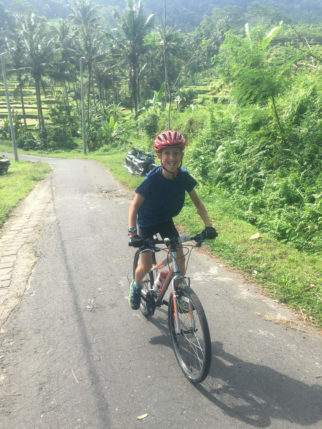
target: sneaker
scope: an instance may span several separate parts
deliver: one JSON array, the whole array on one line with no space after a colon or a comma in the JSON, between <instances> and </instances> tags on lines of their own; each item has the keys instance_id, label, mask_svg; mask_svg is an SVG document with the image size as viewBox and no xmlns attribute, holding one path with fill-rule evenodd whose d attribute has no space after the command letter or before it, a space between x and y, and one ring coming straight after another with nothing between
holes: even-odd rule
<instances>
[{"instance_id":1,"label":"sneaker","mask_svg":"<svg viewBox=\"0 0 322 429\"><path fill-rule=\"evenodd\" d=\"M178 309L180 313L188 313L189 311L189 307L187 302L181 298L180 297L177 301L177 303Z\"/></svg>"},{"instance_id":2,"label":"sneaker","mask_svg":"<svg viewBox=\"0 0 322 429\"><path fill-rule=\"evenodd\" d=\"M133 310L135 310L139 309L140 305L141 297L141 292L142 286L137 286L133 280L130 286L130 293L128 299L129 304Z\"/></svg>"}]
</instances>

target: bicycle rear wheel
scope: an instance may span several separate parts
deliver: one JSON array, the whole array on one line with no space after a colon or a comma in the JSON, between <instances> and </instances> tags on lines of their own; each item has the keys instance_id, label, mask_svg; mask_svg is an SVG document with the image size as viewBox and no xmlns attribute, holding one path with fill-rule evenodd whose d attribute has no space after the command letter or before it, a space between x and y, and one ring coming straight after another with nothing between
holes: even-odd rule
<instances>
[{"instance_id":1,"label":"bicycle rear wheel","mask_svg":"<svg viewBox=\"0 0 322 429\"><path fill-rule=\"evenodd\" d=\"M191 288L178 288L177 293L177 304L179 299L185 305L183 309L179 307L176 315L175 311L173 295L171 293L168 310L168 323L175 355L180 367L187 378L193 383L198 383L204 380L208 374L211 362L211 342L208 324L204 311L199 299L195 293ZM178 317L181 331L178 335L176 332L176 316Z\"/></svg>"},{"instance_id":2,"label":"bicycle rear wheel","mask_svg":"<svg viewBox=\"0 0 322 429\"><path fill-rule=\"evenodd\" d=\"M150 271L144 278L142 288L147 292L151 290L153 286L154 282L154 276L152 271ZM150 308L146 301L144 301L141 297L140 309L143 315L148 318L153 312L152 308ZM133 264L133 278L135 278L135 272L139 262L140 251L138 250L135 254ZM155 255L156 254L152 253L152 260L153 266L155 263Z\"/></svg>"}]
</instances>

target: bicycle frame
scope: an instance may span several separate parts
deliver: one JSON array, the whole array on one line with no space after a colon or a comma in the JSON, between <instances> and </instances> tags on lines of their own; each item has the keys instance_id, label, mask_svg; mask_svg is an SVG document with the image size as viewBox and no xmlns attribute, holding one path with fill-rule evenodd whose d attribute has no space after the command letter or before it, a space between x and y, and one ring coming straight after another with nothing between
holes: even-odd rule
<instances>
[{"instance_id":1,"label":"bicycle frame","mask_svg":"<svg viewBox=\"0 0 322 429\"><path fill-rule=\"evenodd\" d=\"M177 262L177 250L173 248L168 252L170 257L153 266L150 271L155 271L167 266L167 264L170 268L168 273L161 287L160 294L156 299L154 298L156 306L160 306L164 303L163 298L171 284L171 292L173 299L174 306L175 324L175 328L176 334L181 334L180 320L178 316L177 292L176 287L176 282L180 281L184 282L184 287L190 287L190 279L187 277L181 275ZM190 303L188 300L186 303L188 307L189 315L192 325L193 329L195 329L195 322L193 314L190 307ZM149 251L156 253L159 249L144 249L141 253ZM146 293L142 289L141 295L146 301Z\"/></svg>"}]
</instances>

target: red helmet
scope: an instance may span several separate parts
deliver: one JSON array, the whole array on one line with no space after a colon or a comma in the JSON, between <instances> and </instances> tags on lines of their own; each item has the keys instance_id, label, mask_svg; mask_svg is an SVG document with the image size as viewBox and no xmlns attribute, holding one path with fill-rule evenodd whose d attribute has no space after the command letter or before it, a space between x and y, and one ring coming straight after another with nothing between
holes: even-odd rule
<instances>
[{"instance_id":1,"label":"red helmet","mask_svg":"<svg viewBox=\"0 0 322 429\"><path fill-rule=\"evenodd\" d=\"M185 146L185 140L183 136L178 132L169 130L162 133L157 136L154 142L154 147L157 153L158 153L163 149L169 147L178 146L182 148L182 150Z\"/></svg>"}]
</instances>

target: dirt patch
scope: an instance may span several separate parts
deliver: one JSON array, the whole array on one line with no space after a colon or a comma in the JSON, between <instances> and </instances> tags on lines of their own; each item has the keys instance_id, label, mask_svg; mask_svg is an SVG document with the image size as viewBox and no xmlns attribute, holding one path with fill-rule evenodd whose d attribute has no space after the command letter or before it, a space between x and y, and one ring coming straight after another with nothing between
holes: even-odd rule
<instances>
[{"instance_id":1,"label":"dirt patch","mask_svg":"<svg viewBox=\"0 0 322 429\"><path fill-rule=\"evenodd\" d=\"M47 178L43 181L38 183L35 187L28 195L12 212L9 218L0 231L0 286L0 324L0 328L5 322L13 310L20 302L28 286L31 273L38 258L34 245L41 235L50 209L52 205L52 195L49 178Z\"/></svg>"}]
</instances>

